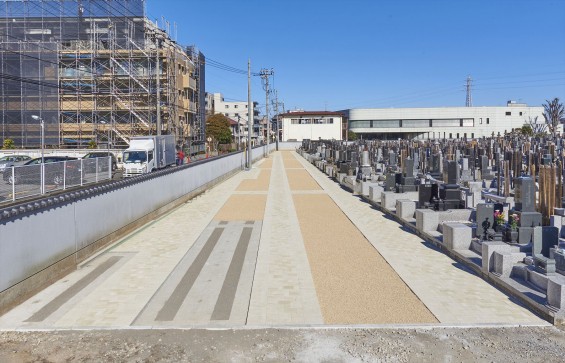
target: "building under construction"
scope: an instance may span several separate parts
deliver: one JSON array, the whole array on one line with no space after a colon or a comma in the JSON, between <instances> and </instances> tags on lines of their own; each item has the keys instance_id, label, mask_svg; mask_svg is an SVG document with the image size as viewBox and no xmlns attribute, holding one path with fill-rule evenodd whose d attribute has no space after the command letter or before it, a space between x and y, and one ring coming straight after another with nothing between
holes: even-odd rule
<instances>
[{"instance_id":1,"label":"building under construction","mask_svg":"<svg viewBox=\"0 0 565 363\"><path fill-rule=\"evenodd\" d=\"M182 47L170 38L170 24L153 22L146 17L145 0L0 0L0 139L13 139L17 147L37 147L40 142L40 119L45 124L45 145L56 147L84 147L93 141L99 144L108 143L113 147L125 147L133 135L175 134L179 145L199 144L204 141L205 123L205 76L204 56L193 47Z\"/></svg>"}]
</instances>

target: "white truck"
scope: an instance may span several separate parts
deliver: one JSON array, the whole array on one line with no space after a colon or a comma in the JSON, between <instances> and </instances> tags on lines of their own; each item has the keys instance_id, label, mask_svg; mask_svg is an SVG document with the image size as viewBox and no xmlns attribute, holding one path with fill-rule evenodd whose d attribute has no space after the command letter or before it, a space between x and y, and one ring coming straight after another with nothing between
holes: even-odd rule
<instances>
[{"instance_id":1,"label":"white truck","mask_svg":"<svg viewBox=\"0 0 565 363\"><path fill-rule=\"evenodd\" d=\"M156 135L154 136L140 136L131 138L129 147L123 153L123 166L124 168L123 177L130 177L147 173L164 168L170 165L175 165L176 161L175 135Z\"/></svg>"}]
</instances>

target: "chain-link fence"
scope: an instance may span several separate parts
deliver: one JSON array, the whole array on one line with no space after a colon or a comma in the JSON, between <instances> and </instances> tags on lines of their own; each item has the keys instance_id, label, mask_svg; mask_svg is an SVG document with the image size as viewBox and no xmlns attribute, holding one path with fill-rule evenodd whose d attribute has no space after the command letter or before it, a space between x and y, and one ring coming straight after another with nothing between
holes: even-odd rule
<instances>
[{"instance_id":1,"label":"chain-link fence","mask_svg":"<svg viewBox=\"0 0 565 363\"><path fill-rule=\"evenodd\" d=\"M16 166L5 168L1 175L2 179L0 182L0 204L10 203L19 199L35 196L66 189L107 180L112 178L112 161L111 157L100 157L99 158L72 160L56 162L50 162L27 165Z\"/></svg>"}]
</instances>

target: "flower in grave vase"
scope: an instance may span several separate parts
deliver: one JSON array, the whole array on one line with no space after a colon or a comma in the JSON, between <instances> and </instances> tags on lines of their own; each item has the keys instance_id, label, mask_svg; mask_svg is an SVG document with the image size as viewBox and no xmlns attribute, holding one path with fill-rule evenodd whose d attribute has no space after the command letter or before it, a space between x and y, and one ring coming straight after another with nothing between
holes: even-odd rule
<instances>
[{"instance_id":1,"label":"flower in grave vase","mask_svg":"<svg viewBox=\"0 0 565 363\"><path fill-rule=\"evenodd\" d=\"M496 210L494 213L494 220L495 222L493 227L495 230L496 231L501 231L503 227L506 223L506 221L504 217L504 214L500 211Z\"/></svg>"}]
</instances>

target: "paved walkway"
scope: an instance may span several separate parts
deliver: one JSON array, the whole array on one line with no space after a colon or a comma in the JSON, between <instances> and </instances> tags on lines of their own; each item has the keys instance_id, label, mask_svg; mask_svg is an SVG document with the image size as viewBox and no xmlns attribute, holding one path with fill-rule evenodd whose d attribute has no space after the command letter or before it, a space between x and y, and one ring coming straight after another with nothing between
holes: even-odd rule
<instances>
[{"instance_id":1,"label":"paved walkway","mask_svg":"<svg viewBox=\"0 0 565 363\"><path fill-rule=\"evenodd\" d=\"M542 320L513 302L509 298L444 255L426 246L421 239L400 229L399 225L342 189L294 152L275 152L248 172L240 173L164 216L144 226L85 263L77 270L36 295L0 318L0 329L154 326L185 326L218 327L340 324L545 324Z\"/></svg>"}]
</instances>

